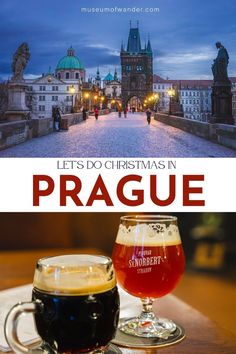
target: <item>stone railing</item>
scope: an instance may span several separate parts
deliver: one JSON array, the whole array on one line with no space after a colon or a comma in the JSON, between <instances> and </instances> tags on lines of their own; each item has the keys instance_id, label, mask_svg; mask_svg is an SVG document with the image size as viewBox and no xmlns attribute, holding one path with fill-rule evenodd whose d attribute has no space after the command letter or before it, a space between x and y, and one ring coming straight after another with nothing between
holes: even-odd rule
<instances>
[{"instance_id":1,"label":"stone railing","mask_svg":"<svg viewBox=\"0 0 236 354\"><path fill-rule=\"evenodd\" d=\"M80 123L83 121L83 117L82 113L72 113L70 114L62 115L61 128L65 130L68 130L70 126ZM105 115L109 114L111 110L107 109L102 109L104 110L99 110L99 115ZM93 111L87 113L87 118L94 115L94 112Z\"/></svg>"},{"instance_id":2,"label":"stone railing","mask_svg":"<svg viewBox=\"0 0 236 354\"><path fill-rule=\"evenodd\" d=\"M33 137L38 137L49 134L50 133L53 131L53 122L52 118L42 118L38 119L32 119L30 122L32 123L33 129Z\"/></svg>"},{"instance_id":3,"label":"stone railing","mask_svg":"<svg viewBox=\"0 0 236 354\"><path fill-rule=\"evenodd\" d=\"M49 134L49 133L53 132L53 118L43 118L27 120L20 120L20 116L18 121L11 121L13 122L5 121L0 123L0 150L22 143L32 138L34 138ZM73 114L62 115L61 128L65 130L68 130L70 126L83 122L83 117L82 113L73 113ZM100 110L100 115L105 115L110 113L109 108L104 110ZM89 115L87 112L87 119Z\"/></svg>"},{"instance_id":4,"label":"stone railing","mask_svg":"<svg viewBox=\"0 0 236 354\"><path fill-rule=\"evenodd\" d=\"M218 143L231 148L236 149L236 126L232 125L220 124L210 124L206 122L202 122L190 119L170 115L159 113L155 113L154 119L161 122L172 126L190 133L198 136Z\"/></svg>"},{"instance_id":5,"label":"stone railing","mask_svg":"<svg viewBox=\"0 0 236 354\"><path fill-rule=\"evenodd\" d=\"M51 118L40 118L42 119L22 120L10 122L5 122L0 124L0 151L7 148L24 142L34 137L39 137L51 133L53 130L53 122Z\"/></svg>"},{"instance_id":6,"label":"stone railing","mask_svg":"<svg viewBox=\"0 0 236 354\"><path fill-rule=\"evenodd\" d=\"M83 117L82 113L74 113L70 114L62 115L61 126L62 129L67 130L68 130L70 126L75 125L82 122L83 121ZM87 116L88 118L88 113Z\"/></svg>"},{"instance_id":7,"label":"stone railing","mask_svg":"<svg viewBox=\"0 0 236 354\"><path fill-rule=\"evenodd\" d=\"M234 125L221 124L217 123L219 124L211 124L210 127L210 132L211 140L218 142L220 144L231 148L236 149L236 126Z\"/></svg>"}]
</instances>

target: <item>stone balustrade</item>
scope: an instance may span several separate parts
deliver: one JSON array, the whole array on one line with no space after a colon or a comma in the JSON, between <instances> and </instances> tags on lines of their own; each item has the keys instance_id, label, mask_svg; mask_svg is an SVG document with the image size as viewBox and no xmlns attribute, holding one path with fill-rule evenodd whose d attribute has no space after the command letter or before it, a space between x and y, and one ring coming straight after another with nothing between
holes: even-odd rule
<instances>
[{"instance_id":1,"label":"stone balustrade","mask_svg":"<svg viewBox=\"0 0 236 354\"><path fill-rule=\"evenodd\" d=\"M205 122L201 122L196 120L179 117L160 113L155 113L154 119L163 123L174 127L198 136L203 138L209 140L216 142L227 147L236 149L236 126L234 125L223 124L215 123L217 124L212 124Z\"/></svg>"}]
</instances>

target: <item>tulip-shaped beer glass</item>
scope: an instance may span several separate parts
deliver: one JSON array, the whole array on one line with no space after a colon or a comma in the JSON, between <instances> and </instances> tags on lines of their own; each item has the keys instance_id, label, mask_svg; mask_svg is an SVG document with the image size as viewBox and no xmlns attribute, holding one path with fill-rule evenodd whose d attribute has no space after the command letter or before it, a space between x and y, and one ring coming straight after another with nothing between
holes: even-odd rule
<instances>
[{"instance_id":1,"label":"tulip-shaped beer glass","mask_svg":"<svg viewBox=\"0 0 236 354\"><path fill-rule=\"evenodd\" d=\"M146 338L160 338L163 340L168 339L176 330L176 325L173 321L156 317L152 309L153 301L171 292L175 287L184 272L185 264L185 259L177 224L177 218L170 216L153 216L142 215L138 216L125 216L121 218L117 237L112 256L118 282L123 289L130 294L141 299L143 308L142 313L137 317L121 320L118 328L123 332L130 335Z\"/></svg>"}]
</instances>

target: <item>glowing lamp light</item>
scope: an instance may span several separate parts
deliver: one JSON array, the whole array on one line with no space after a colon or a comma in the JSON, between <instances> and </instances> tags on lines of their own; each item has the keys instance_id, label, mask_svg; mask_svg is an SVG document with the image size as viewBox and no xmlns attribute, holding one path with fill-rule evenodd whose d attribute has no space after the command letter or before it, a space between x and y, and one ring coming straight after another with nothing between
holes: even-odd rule
<instances>
[{"instance_id":1,"label":"glowing lamp light","mask_svg":"<svg viewBox=\"0 0 236 354\"><path fill-rule=\"evenodd\" d=\"M72 86L69 88L69 92L72 94L76 93L75 92L75 88L76 87Z\"/></svg>"},{"instance_id":2,"label":"glowing lamp light","mask_svg":"<svg viewBox=\"0 0 236 354\"><path fill-rule=\"evenodd\" d=\"M173 97L175 94L175 90L171 88L167 91L167 92L169 96L169 97Z\"/></svg>"},{"instance_id":3,"label":"glowing lamp light","mask_svg":"<svg viewBox=\"0 0 236 354\"><path fill-rule=\"evenodd\" d=\"M84 96L87 100L88 99L90 95L88 94L90 93L85 93Z\"/></svg>"}]
</instances>

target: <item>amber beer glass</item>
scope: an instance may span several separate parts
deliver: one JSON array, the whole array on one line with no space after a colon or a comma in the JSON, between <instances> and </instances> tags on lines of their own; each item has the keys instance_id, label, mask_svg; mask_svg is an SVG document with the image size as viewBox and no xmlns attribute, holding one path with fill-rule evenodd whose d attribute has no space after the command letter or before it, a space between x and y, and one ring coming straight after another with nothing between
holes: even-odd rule
<instances>
[{"instance_id":1,"label":"amber beer glass","mask_svg":"<svg viewBox=\"0 0 236 354\"><path fill-rule=\"evenodd\" d=\"M112 256L118 282L125 291L132 295L140 298L143 306L143 310L139 317L124 320L120 322L119 329L127 334L142 337L154 337L167 338L176 330L176 326L174 322L170 320L157 318L152 310L153 301L169 293L173 290L183 274L185 267L185 259L180 236L177 224L177 218L170 216L155 216L140 215L136 216L126 216L121 218L121 220Z\"/></svg>"},{"instance_id":2,"label":"amber beer glass","mask_svg":"<svg viewBox=\"0 0 236 354\"><path fill-rule=\"evenodd\" d=\"M108 343L115 337L119 316L119 297L111 259L107 257L88 255L66 255L39 260L36 267L33 285L32 302L28 303L18 303L9 313L5 323L5 335L10 346L16 353L44 354L51 353L107 353L121 353L117 347ZM36 349L29 349L19 342L17 334L17 325L20 314L33 312L37 331L42 340L42 345Z\"/></svg>"}]
</instances>

